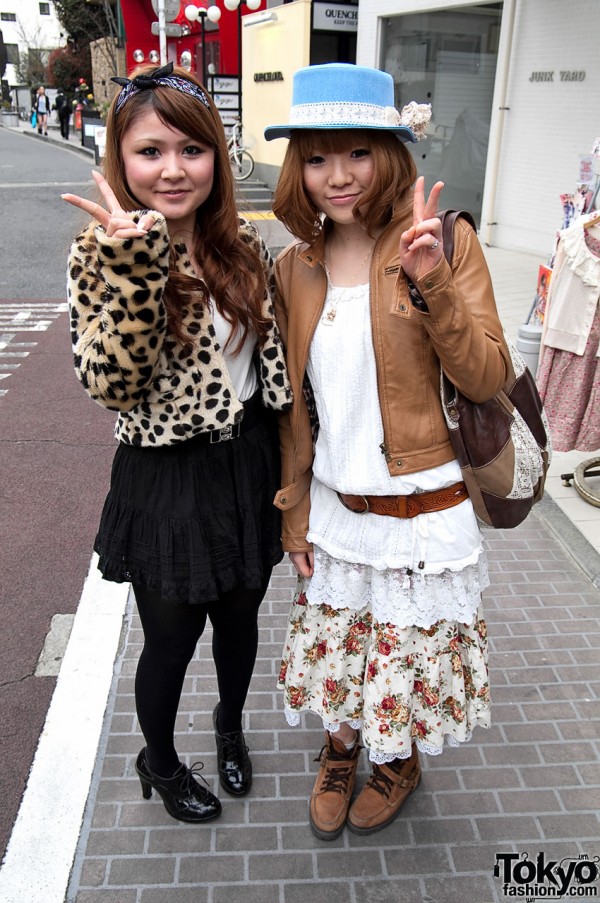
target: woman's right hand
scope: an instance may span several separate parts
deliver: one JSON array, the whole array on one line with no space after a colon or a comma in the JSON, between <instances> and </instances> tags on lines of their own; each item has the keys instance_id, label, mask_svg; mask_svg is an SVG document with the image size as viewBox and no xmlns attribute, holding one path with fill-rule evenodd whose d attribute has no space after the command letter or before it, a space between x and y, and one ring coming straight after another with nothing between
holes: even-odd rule
<instances>
[{"instance_id":1,"label":"woman's right hand","mask_svg":"<svg viewBox=\"0 0 600 903\"><path fill-rule=\"evenodd\" d=\"M314 570L314 551L308 551L306 552L290 552L289 557L297 572L301 576L307 578L312 577Z\"/></svg>"},{"instance_id":2,"label":"woman's right hand","mask_svg":"<svg viewBox=\"0 0 600 903\"><path fill-rule=\"evenodd\" d=\"M436 266L443 257L442 226L438 214L439 199L445 183L439 181L435 183L427 200L425 200L424 178L420 177L416 180L413 201L413 226L401 234L399 252L402 268L407 277L415 282Z\"/></svg>"},{"instance_id":3,"label":"woman's right hand","mask_svg":"<svg viewBox=\"0 0 600 903\"><path fill-rule=\"evenodd\" d=\"M144 214L136 224L133 218L134 214L123 210L105 178L98 172L93 170L92 175L105 202L108 209L90 200L69 193L61 195L62 199L71 204L82 209L98 221L105 230L107 236L123 240L136 237L147 233L156 220L151 213Z\"/></svg>"}]
</instances>

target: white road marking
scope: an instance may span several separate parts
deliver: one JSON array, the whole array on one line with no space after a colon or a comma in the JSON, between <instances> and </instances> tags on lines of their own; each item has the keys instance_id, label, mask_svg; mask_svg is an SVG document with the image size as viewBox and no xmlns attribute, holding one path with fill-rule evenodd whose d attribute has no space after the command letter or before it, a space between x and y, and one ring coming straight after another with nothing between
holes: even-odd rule
<instances>
[{"instance_id":1,"label":"white road marking","mask_svg":"<svg viewBox=\"0 0 600 903\"><path fill-rule=\"evenodd\" d=\"M17 188L32 188L55 187L76 187L89 186L94 184L92 180L85 181L79 181L75 182L71 181L63 182L59 181L53 182L43 182L39 183L27 182L0 182L0 188L4 189Z\"/></svg>"},{"instance_id":2,"label":"white road marking","mask_svg":"<svg viewBox=\"0 0 600 903\"><path fill-rule=\"evenodd\" d=\"M31 349L37 347L37 342L14 342L17 333L46 331L59 315L68 311L68 304L64 302L33 302L16 300L9 303L0 303L0 359L8 359L8 363L2 363L2 369L9 369L13 363L12 370L20 365L14 359L28 357ZM3 389L0 393L0 397L6 395L8 390ZM0 378L6 379L10 374L3 374Z\"/></svg>"},{"instance_id":3,"label":"white road marking","mask_svg":"<svg viewBox=\"0 0 600 903\"><path fill-rule=\"evenodd\" d=\"M0 900L4 903L64 903L96 759L130 586L102 581L94 554L78 606L71 633L25 791L0 872Z\"/></svg>"}]
</instances>

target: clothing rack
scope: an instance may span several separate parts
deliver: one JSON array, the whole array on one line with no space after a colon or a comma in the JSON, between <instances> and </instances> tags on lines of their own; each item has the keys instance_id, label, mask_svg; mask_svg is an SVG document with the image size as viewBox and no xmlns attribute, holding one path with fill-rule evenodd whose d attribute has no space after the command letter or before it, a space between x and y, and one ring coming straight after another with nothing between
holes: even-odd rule
<instances>
[{"instance_id":1,"label":"clothing rack","mask_svg":"<svg viewBox=\"0 0 600 903\"><path fill-rule=\"evenodd\" d=\"M558 232L566 228L578 217L592 212L597 209L600 192L600 137L595 140L591 153L593 160L593 168L592 177L589 182L578 182L574 195L561 195L564 207L563 223L557 233L553 249L548 260L547 267L551 270L553 266L558 240ZM525 323L530 324L536 319L535 314L539 308L541 299L537 289L530 310ZM568 198L572 198L573 202L568 206L564 201ZM537 322L541 325L542 318L538 315Z\"/></svg>"},{"instance_id":2,"label":"clothing rack","mask_svg":"<svg viewBox=\"0 0 600 903\"><path fill-rule=\"evenodd\" d=\"M570 487L572 482L579 495L587 502L596 507L600 507L600 488L596 489L588 483L588 477L600 477L600 469L594 469L600 466L600 457L594 457L581 462L573 472L561 474L561 479L564 486ZM600 139L597 139L591 153L595 155L593 179L587 186L587 202L579 215L591 213L597 210L598 199L600 190ZM588 226L600 222L600 211L597 216L588 221ZM581 183L578 187L578 191L584 187ZM535 300L530 315L532 315L535 304Z\"/></svg>"}]
</instances>

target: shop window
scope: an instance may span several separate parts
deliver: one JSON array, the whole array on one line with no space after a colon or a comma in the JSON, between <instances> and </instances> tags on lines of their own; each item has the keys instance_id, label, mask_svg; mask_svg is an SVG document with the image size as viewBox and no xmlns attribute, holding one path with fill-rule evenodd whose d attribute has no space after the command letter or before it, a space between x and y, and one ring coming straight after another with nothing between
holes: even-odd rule
<instances>
[{"instance_id":1,"label":"shop window","mask_svg":"<svg viewBox=\"0 0 600 903\"><path fill-rule=\"evenodd\" d=\"M384 19L381 67L393 76L395 84L395 102L399 109L412 100L422 103L431 103L433 114L427 139L416 145L407 145L429 187L440 178L446 185L442 198L443 207L468 208L478 220L481 210L496 68L498 41L503 3L489 3L484 5L394 16Z\"/></svg>"}]
</instances>

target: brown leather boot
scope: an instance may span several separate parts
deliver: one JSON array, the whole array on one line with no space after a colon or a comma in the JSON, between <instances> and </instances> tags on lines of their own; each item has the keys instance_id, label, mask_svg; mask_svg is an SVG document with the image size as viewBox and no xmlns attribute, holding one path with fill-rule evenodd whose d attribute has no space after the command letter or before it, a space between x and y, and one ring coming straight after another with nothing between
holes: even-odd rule
<instances>
[{"instance_id":1,"label":"brown leather boot","mask_svg":"<svg viewBox=\"0 0 600 903\"><path fill-rule=\"evenodd\" d=\"M397 816L405 800L418 786L421 776L417 747L413 745L412 753L409 759L398 759L386 764L373 764L372 773L364 787L350 808L347 822L349 830L356 834L367 835L375 832L390 824Z\"/></svg>"},{"instance_id":2,"label":"brown leather boot","mask_svg":"<svg viewBox=\"0 0 600 903\"><path fill-rule=\"evenodd\" d=\"M326 732L326 741L315 761L320 761L320 768L309 803L309 814L311 829L316 836L323 840L333 840L341 834L345 824L356 777L356 773L361 747L357 740L353 749L349 751L343 742Z\"/></svg>"}]
</instances>

